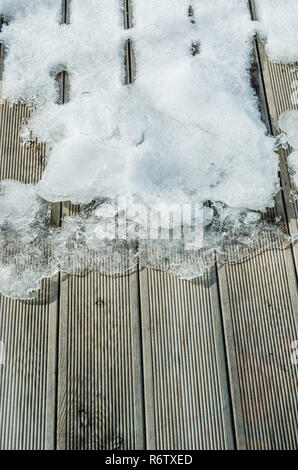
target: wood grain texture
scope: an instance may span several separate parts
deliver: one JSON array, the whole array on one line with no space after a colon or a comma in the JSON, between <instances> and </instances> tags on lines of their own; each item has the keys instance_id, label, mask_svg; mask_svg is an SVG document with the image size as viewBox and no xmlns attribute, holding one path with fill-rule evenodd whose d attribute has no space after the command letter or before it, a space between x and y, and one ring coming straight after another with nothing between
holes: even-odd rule
<instances>
[{"instance_id":1,"label":"wood grain texture","mask_svg":"<svg viewBox=\"0 0 298 470\"><path fill-rule=\"evenodd\" d=\"M290 247L286 248L282 246L269 249L267 243L262 250L261 241L259 251L240 262L227 263L219 268L219 278L222 308L235 422L238 449L256 449L265 450L298 449L297 411L298 393L297 367L291 363L290 352L292 343L298 335L298 326L297 315L298 309L295 273Z\"/></svg>"},{"instance_id":2,"label":"wood grain texture","mask_svg":"<svg viewBox=\"0 0 298 470\"><path fill-rule=\"evenodd\" d=\"M201 278L190 282L180 280L176 277L154 270L142 268L140 274L145 399L147 449L234 449L234 438L222 330L220 309L215 268L213 267Z\"/></svg>"},{"instance_id":3,"label":"wood grain texture","mask_svg":"<svg viewBox=\"0 0 298 470\"><path fill-rule=\"evenodd\" d=\"M56 317L57 290L53 280L45 280L37 298L30 301L13 300L0 296L0 338L4 342L6 354L5 364L0 366L0 450L13 450L54 449L55 409L55 393Z\"/></svg>"},{"instance_id":4,"label":"wood grain texture","mask_svg":"<svg viewBox=\"0 0 298 470\"><path fill-rule=\"evenodd\" d=\"M298 445L297 414L297 385L298 381L297 368L291 363L290 356L291 343L298 335L297 277L295 267L295 247L264 234L255 250L237 262L219 266L218 274L231 390L236 432L237 447L241 449L296 449ZM269 64L262 44L256 39L254 47L256 69L254 79L260 102L261 114L269 132L277 134L277 116L275 103L278 96L282 96L287 110L286 84L273 88L269 72ZM293 213L288 199L290 182L287 168L281 154L280 176L283 190L277 194L275 208L268 211L269 218L280 217L292 235L298 217ZM256 13L255 5L251 3L253 19ZM244 249L240 246L231 248L241 253ZM272 63L270 67L284 67Z\"/></svg>"},{"instance_id":5,"label":"wood grain texture","mask_svg":"<svg viewBox=\"0 0 298 470\"><path fill-rule=\"evenodd\" d=\"M298 385L297 368L290 360L291 343L298 338L297 282L295 268L297 249L267 236L239 262L232 262L210 268L203 277L192 281L184 281L163 272L139 266L127 274L108 276L87 272L77 275L60 274L44 282L36 300L22 302L0 296L0 340L5 343L6 363L0 366L0 449L7 449L175 449L298 449ZM17 179L26 183L36 183L41 177L45 164L45 146L34 141L29 146L22 146L19 137L20 126L30 117L30 111L23 105L9 106L3 99L0 108L0 179ZM274 64L267 60L263 44L257 39L254 44L255 60L255 85L259 96L262 117L270 132L278 134L278 116L287 109L297 109L291 98L293 80L298 80L297 67ZM297 203L292 203L289 198L293 189L286 164L287 152L282 150L280 174L283 190L276 197L276 207L268 211L269 218L280 216L291 234L297 233ZM125 46L126 84L132 85L137 76L132 40L128 40ZM58 227L66 216L79 214L79 208L68 203L53 205L53 224ZM69 78L66 70L58 76L61 106L71 98ZM133 28L133 14L130 0L124 0L124 28ZM69 0L62 0L61 23L69 23L71 19ZM1 46L0 81L3 68L4 48ZM242 248L233 246L227 249L241 252Z\"/></svg>"},{"instance_id":6,"label":"wood grain texture","mask_svg":"<svg viewBox=\"0 0 298 470\"><path fill-rule=\"evenodd\" d=\"M140 449L144 447L142 376L141 367L139 310L136 271L126 275L107 276L91 273L79 276L63 274L61 281L59 355L58 423L58 449Z\"/></svg>"},{"instance_id":7,"label":"wood grain texture","mask_svg":"<svg viewBox=\"0 0 298 470\"><path fill-rule=\"evenodd\" d=\"M270 61L266 54L265 47L261 40L257 36L256 43L259 65L261 70L262 78L265 94L265 98L269 120L269 129L273 135L278 135L282 132L278 124L279 119L282 113L289 110L297 110L298 106L297 93L296 94L298 79L298 64L280 64ZM280 163L280 174L282 191L285 207L288 226L290 234L293 236L298 236L298 204L293 195L298 189L294 187L290 177L286 159L291 151L282 149L279 151ZM258 20L256 6L254 0L250 0L252 12L252 16L254 20ZM297 271L298 261L297 243L293 243L293 252Z\"/></svg>"},{"instance_id":8,"label":"wood grain texture","mask_svg":"<svg viewBox=\"0 0 298 470\"><path fill-rule=\"evenodd\" d=\"M0 449L53 449L55 440L55 423L56 349L58 290L57 275L50 280L45 280L39 293L37 299L30 301L10 300L0 295L0 339L4 341L7 353L7 364L0 366ZM26 183L35 183L40 179L43 167L43 158L45 154L45 146L39 144L35 141L30 145L22 147L19 134L23 119L28 119L31 113L24 105L16 105L10 106L3 100L0 109L0 180L13 179Z\"/></svg>"},{"instance_id":9,"label":"wood grain texture","mask_svg":"<svg viewBox=\"0 0 298 470\"><path fill-rule=\"evenodd\" d=\"M62 274L60 291L59 354L58 417L57 440L59 449L144 449L143 387L142 378L140 319L137 269L128 274L116 276L104 276L93 272L79 276ZM62 103L68 101L70 85L66 75L59 77L63 98ZM62 209L62 218L68 215L78 215L79 207L64 202ZM130 44L126 43L126 82L131 83L130 63ZM124 7L124 26L128 28L128 11L126 1ZM70 17L68 10L65 17Z\"/></svg>"}]
</instances>

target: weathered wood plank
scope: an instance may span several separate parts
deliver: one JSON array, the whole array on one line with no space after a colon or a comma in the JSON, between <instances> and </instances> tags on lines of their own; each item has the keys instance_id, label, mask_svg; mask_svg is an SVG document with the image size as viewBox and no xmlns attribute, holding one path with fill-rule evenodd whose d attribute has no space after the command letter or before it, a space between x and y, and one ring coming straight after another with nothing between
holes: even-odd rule
<instances>
[{"instance_id":1,"label":"weathered wood plank","mask_svg":"<svg viewBox=\"0 0 298 470\"><path fill-rule=\"evenodd\" d=\"M61 283L59 357L58 422L58 449L140 449L144 447L143 411L139 313L136 271L126 275L104 276L94 273L90 273L79 276L63 274Z\"/></svg>"},{"instance_id":2,"label":"weathered wood plank","mask_svg":"<svg viewBox=\"0 0 298 470\"><path fill-rule=\"evenodd\" d=\"M28 120L30 116L30 111L23 105L14 105L10 106L5 100L0 106L0 114L1 123L0 132L0 150L1 154L0 165L0 179L16 179L24 183L37 183L41 176L44 168L45 156L45 146L33 140L29 145L21 145L19 134L21 128L24 121Z\"/></svg>"},{"instance_id":3,"label":"weathered wood plank","mask_svg":"<svg viewBox=\"0 0 298 470\"><path fill-rule=\"evenodd\" d=\"M56 381L57 327L59 282L59 275L55 275L51 280L44 280L37 299L30 301L10 300L0 296L1 326L0 335L6 344L7 356L7 364L1 367L1 384L0 413L1 427L0 447L12 449L54 449L56 439ZM1 45L0 78L1 82L0 131L0 179L15 179L28 184L36 183L40 180L45 164L46 146L34 140L28 145L21 145L19 134L22 124L30 118L31 113L25 105L15 105L11 106L2 98L2 76L4 65L4 47Z\"/></svg>"},{"instance_id":4,"label":"weathered wood plank","mask_svg":"<svg viewBox=\"0 0 298 470\"><path fill-rule=\"evenodd\" d=\"M57 275L53 279L43 281L41 289L36 299L30 301L12 300L0 295L0 339L5 343L6 355L6 364L0 366L0 449L53 449L55 440L56 350L58 292ZM9 106L7 102L0 95L0 180L9 179L15 179L27 183L36 183L41 177L45 152L45 146L34 142L28 146L22 146L19 137L19 133L23 120L29 118L30 112L25 106L17 105ZM3 70L4 49L2 46L1 55L0 70Z\"/></svg>"},{"instance_id":5,"label":"weathered wood plank","mask_svg":"<svg viewBox=\"0 0 298 470\"><path fill-rule=\"evenodd\" d=\"M222 265L219 269L219 281L231 387L232 391L237 443L239 449L260 449L264 450L285 449L296 449L298 445L297 415L298 393L297 368L291 362L290 354L292 342L297 338L298 330L297 314L298 310L294 265L291 258L290 247L285 248L281 242L279 247L260 242L258 251L249 255L242 261Z\"/></svg>"},{"instance_id":6,"label":"weathered wood plank","mask_svg":"<svg viewBox=\"0 0 298 470\"><path fill-rule=\"evenodd\" d=\"M296 449L298 445L297 414L298 391L297 386L297 371L290 359L290 348L298 333L297 312L298 314L296 275L292 247L268 234L264 234L264 238L259 240L252 251L247 251L243 259L220 266L218 272L223 319L236 432L237 447L241 449ZM269 131L277 133L272 113L277 91L273 89L264 70L264 50L260 53L262 45L256 40L254 47L255 53L257 86L263 119ZM286 200L285 181L289 184L289 177L281 163L281 180L283 185L284 199L281 192L277 195L275 209L268 212L271 217L279 216L292 232L292 223L289 217L289 207ZM242 256L244 248L234 246L229 248L231 258ZM254 4L251 12L255 13Z\"/></svg>"},{"instance_id":7,"label":"weathered wood plank","mask_svg":"<svg viewBox=\"0 0 298 470\"><path fill-rule=\"evenodd\" d=\"M182 281L165 273L140 266L140 281L144 376L146 443L148 449L233 449L235 445L226 364L218 290L218 284L215 267L211 268L202 278L192 281ZM132 78L135 78L136 70L135 58L132 52L131 61ZM130 4L130 18L134 17Z\"/></svg>"},{"instance_id":8,"label":"weathered wood plank","mask_svg":"<svg viewBox=\"0 0 298 470\"><path fill-rule=\"evenodd\" d=\"M22 449L26 450L35 449L54 449L55 409L56 328L57 302L57 286L53 280L45 280L36 299L28 301L12 300L0 295L0 339L5 343L6 357L5 364L0 366L0 449Z\"/></svg>"},{"instance_id":9,"label":"weathered wood plank","mask_svg":"<svg viewBox=\"0 0 298 470\"><path fill-rule=\"evenodd\" d=\"M260 241L259 252L238 263L230 263L219 268L219 293L216 271L213 267L200 279L192 282L184 281L154 270L142 269L123 276L105 276L89 273L78 276L62 275L60 284L58 421L55 423L57 312L57 278L43 283L43 288L36 301L22 302L0 298L0 337L6 344L8 366L1 366L0 413L0 448L53 448L57 437L58 448L144 448L144 429L141 351L143 345L143 359L145 392L146 444L149 449L162 448L233 448L235 444L224 345L226 345L237 442L239 448L270 449L297 448L297 376L295 367L290 363L290 344L297 336L297 296L294 265L291 250L272 245L272 250L265 250ZM18 178L26 183L38 181L42 170L34 160L44 149L34 152L34 146L20 149L17 130L27 112L25 107L9 107L5 104L1 109L4 126L1 133L5 158L1 164L1 178ZM133 55L127 50L130 59L128 84L133 80ZM142 336L140 330L139 281L142 306ZM276 213L283 216L283 203L279 196ZM64 203L62 213L70 213L69 205ZM65 102L65 76L62 87Z\"/></svg>"},{"instance_id":10,"label":"weathered wood plank","mask_svg":"<svg viewBox=\"0 0 298 470\"><path fill-rule=\"evenodd\" d=\"M109 276L89 272L80 276L64 274L61 277L61 286L59 334L59 368L57 441L59 449L144 449L143 387L142 378L140 317L137 269L128 274ZM78 208L65 203L62 210L63 216L78 213ZM129 63L128 55L130 46L126 45L127 84L130 80ZM125 1L124 17L126 28L128 19Z\"/></svg>"},{"instance_id":11,"label":"weathered wood plank","mask_svg":"<svg viewBox=\"0 0 298 470\"><path fill-rule=\"evenodd\" d=\"M234 449L234 439L222 329L219 300L218 296L216 272L214 266L202 278L189 282L152 269L142 268L140 272L140 278L145 395L145 405L147 449Z\"/></svg>"},{"instance_id":12,"label":"weathered wood plank","mask_svg":"<svg viewBox=\"0 0 298 470\"><path fill-rule=\"evenodd\" d=\"M278 124L279 118L283 112L290 110L298 110L298 103L297 99L293 99L293 93L295 92L298 81L298 68L297 64L280 64L270 61L267 56L264 45L258 37L256 43L258 61L260 66L265 93L266 102L270 123L270 129L273 135L279 135L281 131ZM292 236L297 236L298 232L298 202L291 196L298 188L294 188L290 178L287 163L287 157L291 151L282 149L279 151L280 161L280 175L287 220L289 231ZM257 20L257 10L254 0L250 0L253 20ZM297 271L298 261L297 243L293 243L293 251Z\"/></svg>"},{"instance_id":13,"label":"weathered wood plank","mask_svg":"<svg viewBox=\"0 0 298 470\"><path fill-rule=\"evenodd\" d=\"M3 78L4 60L4 46L1 42L0 45L0 104L3 104ZM3 17L0 16L0 32L1 32L4 21Z\"/></svg>"}]
</instances>

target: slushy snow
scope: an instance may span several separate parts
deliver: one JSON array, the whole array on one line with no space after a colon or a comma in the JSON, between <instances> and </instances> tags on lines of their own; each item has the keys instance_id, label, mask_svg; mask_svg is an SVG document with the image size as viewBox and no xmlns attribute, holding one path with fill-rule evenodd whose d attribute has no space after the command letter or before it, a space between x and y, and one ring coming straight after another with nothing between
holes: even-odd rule
<instances>
[{"instance_id":1,"label":"slushy snow","mask_svg":"<svg viewBox=\"0 0 298 470\"><path fill-rule=\"evenodd\" d=\"M34 108L33 116L21 133L29 138L36 137L48 145L47 165L41 180L36 186L16 186L24 195L24 203L32 198L32 209L37 200L41 208L51 202L64 201L85 204L96 200L95 211L107 201L112 208L117 197L125 197L126 201L156 207L172 204L193 204L200 206L211 200L211 208L204 209L204 226L215 230L209 238L209 249L221 243L223 234L236 233L244 227L251 236L258 234L259 214L255 212L274 206L274 196L279 189L278 158L274 150L275 139L268 136L258 110L258 103L250 82L250 69L252 57L252 39L257 25L251 20L246 0L133 0L134 26L125 32L119 0L85 0L83 7L80 0L72 0L70 25L61 25L61 0L0 0L0 11L9 21L9 26L4 25L0 38L6 48L4 75L4 97L11 102L24 102ZM70 269L66 260L72 238L80 241L85 248L103 250L103 240L98 241L98 219L95 212L66 220L63 228L55 232L44 228L47 223L46 212L33 210L23 225L24 238L20 235L20 244L25 246L26 235L45 236L47 249L51 248L51 260L41 264L31 280L31 288L18 288L23 294L36 288L39 278L48 276L58 269ZM136 80L132 85L124 86L124 45L128 38L132 39L136 57ZM70 77L70 101L63 106L58 103L57 73L65 69ZM179 262L172 270L185 277L197 276L202 270L199 266L191 269ZM4 183L2 205L11 194ZM14 283L3 288L6 292L18 292ZM10 274L11 279L16 271L15 265ZM107 243L109 253L114 249ZM85 263L83 253L79 262ZM113 266L121 264L117 258Z\"/></svg>"}]
</instances>

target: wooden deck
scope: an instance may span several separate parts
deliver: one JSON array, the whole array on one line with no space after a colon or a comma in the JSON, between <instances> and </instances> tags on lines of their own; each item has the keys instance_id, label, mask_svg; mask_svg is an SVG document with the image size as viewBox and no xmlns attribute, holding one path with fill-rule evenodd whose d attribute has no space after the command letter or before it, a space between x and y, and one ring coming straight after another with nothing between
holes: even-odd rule
<instances>
[{"instance_id":1,"label":"wooden deck","mask_svg":"<svg viewBox=\"0 0 298 470\"><path fill-rule=\"evenodd\" d=\"M6 365L0 365L0 449L298 449L298 366L291 363L291 343L298 338L297 268L297 245L278 245L269 239L260 241L258 249L240 261L212 266L202 277L192 281L184 281L159 271L139 266L128 274L109 276L91 273L78 276L62 273L49 280L44 280L38 298L31 301L17 301L0 296L0 339L6 345ZM9 106L5 102L0 106L1 138L0 179L17 179L27 183L38 182L43 170L44 146L20 147L18 132L23 118L29 116L25 106ZM278 65L268 61L263 45L257 38L255 45L255 75L262 107L262 115L271 133L278 134L278 117L284 110L296 108L291 101L291 82L298 79L298 67ZM291 236L297 234L298 202L290 202L291 185L286 164L287 152L280 151L280 175L283 191L277 195L274 214L280 216ZM127 83L134 78L134 59L131 41L126 44ZM53 214L57 224L72 209L66 204L56 206ZM64 72L60 78L62 102L67 100L67 76ZM125 28L131 27L132 19L129 1L125 1ZM68 19L68 2L65 1L63 21ZM2 49L0 68L0 82L3 63ZM252 13L255 19L254 5L251 1Z\"/></svg>"}]
</instances>

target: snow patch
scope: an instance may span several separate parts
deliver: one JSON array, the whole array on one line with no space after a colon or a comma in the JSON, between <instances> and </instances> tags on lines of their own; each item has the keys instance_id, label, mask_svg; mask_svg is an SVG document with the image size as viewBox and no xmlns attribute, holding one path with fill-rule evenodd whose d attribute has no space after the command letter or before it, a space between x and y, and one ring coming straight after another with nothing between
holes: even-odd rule
<instances>
[{"instance_id":1,"label":"snow patch","mask_svg":"<svg viewBox=\"0 0 298 470\"><path fill-rule=\"evenodd\" d=\"M297 0L255 0L259 22L258 28L265 40L266 50L271 60L284 63L290 63L298 60L298 32L297 28L298 14L298 5Z\"/></svg>"},{"instance_id":2,"label":"snow patch","mask_svg":"<svg viewBox=\"0 0 298 470\"><path fill-rule=\"evenodd\" d=\"M221 250L228 236L242 238L245 244L259 236L263 229L259 213L274 205L274 196L279 189L278 158L274 150L274 139L268 136L259 114L257 100L250 83L250 70L255 23L251 20L246 0L133 0L134 26L128 31L123 30L123 15L119 0L92 0L71 2L71 25L60 25L61 0L0 0L0 10L10 21L8 26L4 25L0 38L5 43L4 96L11 102L25 102L35 110L22 135L36 137L48 145L47 165L41 180L35 187L4 182L2 204L7 205L0 223L5 228L9 211L17 217L11 217L19 248L12 257L1 264L1 279L6 279L1 290L9 295L30 296L41 280L60 269L72 272L86 266L111 273L133 264L137 253L145 265L160 266L187 279L199 275L214 261L213 249ZM184 204L202 206L209 200L212 208L204 209L205 255L198 259L186 253L183 240L149 241L145 251L130 239L117 245L107 237L98 237L98 233L108 233L110 212L119 196L148 208ZM76 217L66 219L62 228L55 230L49 228L48 218L49 202L68 201L85 205L91 201L97 201L93 208ZM131 37L136 55L136 82L124 87L124 44ZM67 70L70 77L70 102L62 106L58 104L57 72ZM12 195L13 191L23 195L23 216L19 219ZM101 212L108 215L98 218L98 206L105 205ZM140 219L132 216L131 225L137 225ZM177 263L167 264L173 253ZM39 262L31 269L29 259ZM7 236L2 239L3 254ZM193 11L189 17L190 2Z\"/></svg>"},{"instance_id":3,"label":"snow patch","mask_svg":"<svg viewBox=\"0 0 298 470\"><path fill-rule=\"evenodd\" d=\"M136 194L144 201L154 198L165 201L183 201L191 199L201 203L207 200L221 201L230 206L262 210L273 205L273 198L278 186L278 164L272 140L265 135L266 129L260 118L249 77L251 42L254 26L249 16L246 1L236 0L193 1L193 22L188 15L189 0L151 1L139 0L133 3L135 27L124 33L118 0L88 1L82 10L80 1L72 0L71 25L60 25L57 20L60 2L50 1L37 3L35 8L28 7L28 2L18 2L25 9L22 15L18 14L3 31L2 38L8 47L4 76L4 95L14 102L21 100L39 107L29 126L38 138L45 141L50 149L47 167L37 189L38 193L49 201L70 200L75 203L85 202L100 195L105 197ZM129 33L136 51L137 73L136 82L130 87L123 86L123 51L125 39ZM71 102L62 107L56 104L55 72L63 68L67 69L71 79ZM200 54L193 56L191 50L192 44L200 42Z\"/></svg>"}]
</instances>

